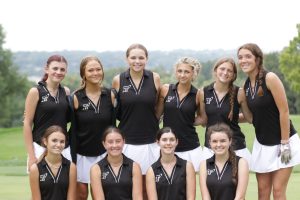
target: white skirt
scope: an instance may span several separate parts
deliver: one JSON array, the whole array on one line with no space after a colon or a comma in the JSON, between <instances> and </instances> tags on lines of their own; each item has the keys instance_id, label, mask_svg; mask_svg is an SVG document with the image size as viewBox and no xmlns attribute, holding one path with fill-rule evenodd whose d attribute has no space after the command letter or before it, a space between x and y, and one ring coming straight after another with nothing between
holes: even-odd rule
<instances>
[{"instance_id":1,"label":"white skirt","mask_svg":"<svg viewBox=\"0 0 300 200\"><path fill-rule=\"evenodd\" d=\"M106 152L102 154L102 155L94 157L85 156L78 154L77 155L77 160L76 164L77 170L77 182L84 183L90 183L90 168L95 164L105 157L107 153Z\"/></svg>"},{"instance_id":2,"label":"white skirt","mask_svg":"<svg viewBox=\"0 0 300 200\"><path fill-rule=\"evenodd\" d=\"M194 166L195 172L198 172L200 167L200 164L202 160L205 160L202 155L202 149L200 145L199 147L198 147L194 149L189 151L179 152L175 152L177 156L185 160L192 162L193 166Z\"/></svg>"},{"instance_id":3,"label":"white skirt","mask_svg":"<svg viewBox=\"0 0 300 200\"><path fill-rule=\"evenodd\" d=\"M278 150L280 146L280 145L267 146L261 144L255 139L253 146L250 169L254 172L261 173L265 173L275 171L282 168L286 168L294 166L298 164L300 164L300 140L298 135L297 133L290 137L289 142L291 148L291 152L292 158L288 164L282 163L281 161L281 157L278 157Z\"/></svg>"},{"instance_id":4,"label":"white skirt","mask_svg":"<svg viewBox=\"0 0 300 200\"><path fill-rule=\"evenodd\" d=\"M160 148L157 143L150 143L152 144L139 145L125 144L123 148L123 151L124 155L136 162L140 165L142 172L143 175L145 175L148 169L153 163L157 161L160 156Z\"/></svg>"}]
</instances>

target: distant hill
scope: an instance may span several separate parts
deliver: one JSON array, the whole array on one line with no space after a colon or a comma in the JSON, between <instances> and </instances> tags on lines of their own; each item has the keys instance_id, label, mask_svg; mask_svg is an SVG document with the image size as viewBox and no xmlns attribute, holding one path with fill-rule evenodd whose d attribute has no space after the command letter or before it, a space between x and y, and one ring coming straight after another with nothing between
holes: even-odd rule
<instances>
[{"instance_id":1,"label":"distant hill","mask_svg":"<svg viewBox=\"0 0 300 200\"><path fill-rule=\"evenodd\" d=\"M75 73L79 72L79 66L81 59L85 56L90 55L94 55L100 58L101 61L105 68L124 67L128 64L126 64L125 52L121 51L107 51L103 52L89 51L69 51L47 52L43 51L39 52L35 51L21 51L17 52L13 52L13 60L15 64L19 67L20 72L24 73L30 76L41 76L43 72L43 67L45 64L48 57L54 54L60 54L66 57L69 64L68 69L69 73ZM149 54L148 68L158 67L162 67L167 69L171 68L178 58L185 56L189 56L194 57L200 60L200 62L206 62L210 60L214 60L221 57L226 56L235 56L235 50L223 50L205 50L201 51L187 50L159 51L150 51Z\"/></svg>"}]
</instances>

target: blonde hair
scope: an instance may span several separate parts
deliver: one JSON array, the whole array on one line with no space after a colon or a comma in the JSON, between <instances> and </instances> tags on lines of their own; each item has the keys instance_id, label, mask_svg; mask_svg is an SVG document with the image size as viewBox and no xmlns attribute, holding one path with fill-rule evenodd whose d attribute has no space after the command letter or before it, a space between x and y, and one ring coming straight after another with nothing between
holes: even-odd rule
<instances>
[{"instance_id":1,"label":"blonde hair","mask_svg":"<svg viewBox=\"0 0 300 200\"><path fill-rule=\"evenodd\" d=\"M174 66L174 70L176 71L176 70L180 64L187 64L192 68L193 72L193 78L192 80L194 81L200 72L200 71L202 67L200 63L197 59L190 57L183 57L181 58L176 62Z\"/></svg>"}]
</instances>

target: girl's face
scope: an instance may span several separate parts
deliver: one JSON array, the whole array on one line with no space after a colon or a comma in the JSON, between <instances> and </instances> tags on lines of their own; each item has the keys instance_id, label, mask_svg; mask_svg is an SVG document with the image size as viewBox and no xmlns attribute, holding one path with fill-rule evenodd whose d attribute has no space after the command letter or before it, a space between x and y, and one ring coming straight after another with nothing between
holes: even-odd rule
<instances>
[{"instance_id":1,"label":"girl's face","mask_svg":"<svg viewBox=\"0 0 300 200\"><path fill-rule=\"evenodd\" d=\"M175 151L176 146L178 145L178 141L175 136L172 132L167 132L169 133L164 133L162 134L160 139L157 142L160 147L162 153L165 154L173 154Z\"/></svg>"},{"instance_id":2,"label":"girl's face","mask_svg":"<svg viewBox=\"0 0 300 200\"><path fill-rule=\"evenodd\" d=\"M48 75L48 79L46 79L55 83L60 83L64 78L67 72L67 64L64 62L52 61L49 65L45 67L45 71Z\"/></svg>"},{"instance_id":3,"label":"girl's face","mask_svg":"<svg viewBox=\"0 0 300 200\"><path fill-rule=\"evenodd\" d=\"M130 50L129 54L127 58L127 61L129 65L131 71L132 69L135 72L141 72L145 67L147 62L147 58L145 53L144 50L136 48L137 49L134 49Z\"/></svg>"},{"instance_id":4,"label":"girl's face","mask_svg":"<svg viewBox=\"0 0 300 200\"><path fill-rule=\"evenodd\" d=\"M85 68L85 76L86 82L93 84L98 84L102 81L103 77L103 70L101 65L95 60L92 60L88 62Z\"/></svg>"},{"instance_id":5,"label":"girl's face","mask_svg":"<svg viewBox=\"0 0 300 200\"><path fill-rule=\"evenodd\" d=\"M222 132L213 132L210 137L210 139L209 141L211 149L214 151L215 155L224 155L229 152L228 151L231 144L231 141L226 133Z\"/></svg>"},{"instance_id":6,"label":"girl's face","mask_svg":"<svg viewBox=\"0 0 300 200\"><path fill-rule=\"evenodd\" d=\"M60 132L54 132L51 134L43 141L45 146L46 146L47 150L48 153L57 154L62 154L60 153L64 150L66 143L66 139L64 134Z\"/></svg>"},{"instance_id":7,"label":"girl's face","mask_svg":"<svg viewBox=\"0 0 300 200\"><path fill-rule=\"evenodd\" d=\"M104 143L103 141L103 145L109 155L114 156L118 156L122 154L123 147L125 142L123 138L119 133L115 132L110 132L112 133L107 134Z\"/></svg>"},{"instance_id":8,"label":"girl's face","mask_svg":"<svg viewBox=\"0 0 300 200\"><path fill-rule=\"evenodd\" d=\"M176 69L176 77L179 83L185 84L187 83L191 83L193 79L194 72L192 68L189 64L183 63L182 63L178 65Z\"/></svg>"},{"instance_id":9,"label":"girl's face","mask_svg":"<svg viewBox=\"0 0 300 200\"><path fill-rule=\"evenodd\" d=\"M256 64L256 58L252 53L250 50L246 49L240 49L238 53L238 63L241 69L244 73L249 74L255 72L258 70Z\"/></svg>"},{"instance_id":10,"label":"girl's face","mask_svg":"<svg viewBox=\"0 0 300 200\"><path fill-rule=\"evenodd\" d=\"M228 84L229 83L235 78L235 75L233 67L229 62L224 62L215 69L215 73L214 71L217 81L218 81L222 83Z\"/></svg>"}]
</instances>

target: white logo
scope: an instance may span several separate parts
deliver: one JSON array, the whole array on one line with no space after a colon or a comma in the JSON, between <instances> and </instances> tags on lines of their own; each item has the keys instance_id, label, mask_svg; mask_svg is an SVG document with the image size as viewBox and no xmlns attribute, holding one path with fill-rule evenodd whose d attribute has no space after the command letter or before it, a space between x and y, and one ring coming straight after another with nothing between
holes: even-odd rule
<instances>
[{"instance_id":1,"label":"white logo","mask_svg":"<svg viewBox=\"0 0 300 200\"><path fill-rule=\"evenodd\" d=\"M81 110L88 110L90 105L90 102L86 104L83 104L83 109Z\"/></svg>"},{"instance_id":2,"label":"white logo","mask_svg":"<svg viewBox=\"0 0 300 200\"><path fill-rule=\"evenodd\" d=\"M48 100L49 94L44 95L46 96L42 96L42 98L41 102L47 102Z\"/></svg>"},{"instance_id":3,"label":"white logo","mask_svg":"<svg viewBox=\"0 0 300 200\"><path fill-rule=\"evenodd\" d=\"M108 170L107 172L102 173L102 178L100 179L104 179L104 181L109 174Z\"/></svg>"},{"instance_id":4,"label":"white logo","mask_svg":"<svg viewBox=\"0 0 300 200\"><path fill-rule=\"evenodd\" d=\"M249 94L249 92L250 88L247 88L246 91L246 96L250 95Z\"/></svg>"},{"instance_id":5,"label":"white logo","mask_svg":"<svg viewBox=\"0 0 300 200\"><path fill-rule=\"evenodd\" d=\"M131 87L131 85L127 85L129 86L123 86L123 93L127 93L128 91Z\"/></svg>"},{"instance_id":6,"label":"white logo","mask_svg":"<svg viewBox=\"0 0 300 200\"><path fill-rule=\"evenodd\" d=\"M210 104L213 99L213 97L209 97L211 98L206 98L206 104Z\"/></svg>"},{"instance_id":7,"label":"white logo","mask_svg":"<svg viewBox=\"0 0 300 200\"><path fill-rule=\"evenodd\" d=\"M170 103L168 102L171 102L174 98L175 100L175 96L168 96L166 102Z\"/></svg>"},{"instance_id":8,"label":"white logo","mask_svg":"<svg viewBox=\"0 0 300 200\"><path fill-rule=\"evenodd\" d=\"M40 175L40 181L43 182L44 182L47 176L47 173Z\"/></svg>"},{"instance_id":9,"label":"white logo","mask_svg":"<svg viewBox=\"0 0 300 200\"><path fill-rule=\"evenodd\" d=\"M160 182L159 181L162 176L162 174L159 174L155 176L155 178L156 182Z\"/></svg>"},{"instance_id":10,"label":"white logo","mask_svg":"<svg viewBox=\"0 0 300 200\"><path fill-rule=\"evenodd\" d=\"M215 169L210 170L212 169L208 169L207 172L208 175L210 175L215 172Z\"/></svg>"}]
</instances>

